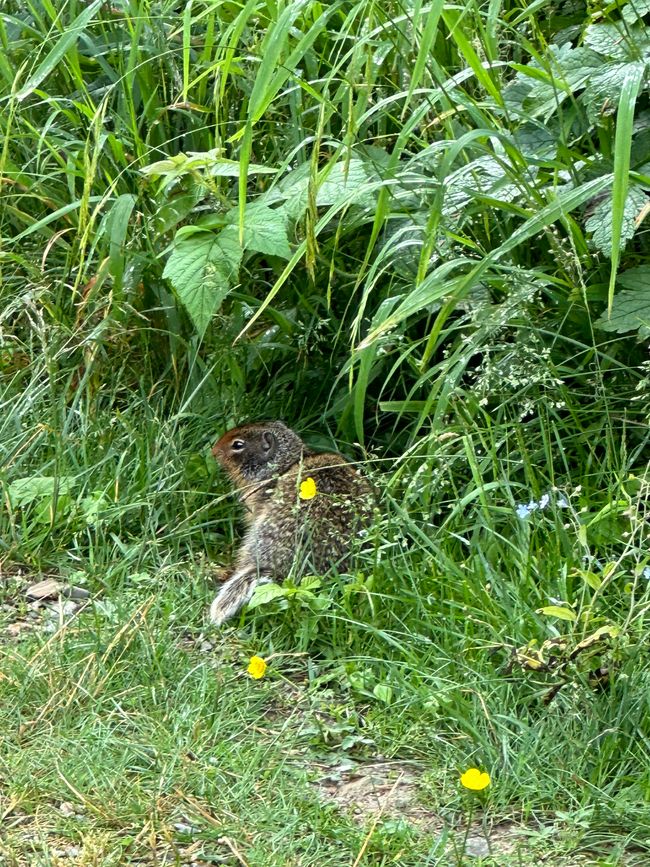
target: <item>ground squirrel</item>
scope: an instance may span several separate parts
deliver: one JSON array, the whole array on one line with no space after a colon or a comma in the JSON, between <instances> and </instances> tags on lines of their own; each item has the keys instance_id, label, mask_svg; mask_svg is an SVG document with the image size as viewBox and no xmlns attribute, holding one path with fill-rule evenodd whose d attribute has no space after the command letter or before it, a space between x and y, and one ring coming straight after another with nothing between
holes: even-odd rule
<instances>
[{"instance_id":1,"label":"ground squirrel","mask_svg":"<svg viewBox=\"0 0 650 867\"><path fill-rule=\"evenodd\" d=\"M238 550L234 566L210 609L210 620L218 626L231 617L249 600L258 584L271 581L282 582L293 566L298 574L310 571L321 573L334 566L343 571L348 563L352 540L371 519L373 494L369 482L338 453L317 453L307 448L298 435L278 420L266 423L250 424L230 430L220 438L211 452L234 482L246 511L247 532Z\"/></svg>"}]
</instances>

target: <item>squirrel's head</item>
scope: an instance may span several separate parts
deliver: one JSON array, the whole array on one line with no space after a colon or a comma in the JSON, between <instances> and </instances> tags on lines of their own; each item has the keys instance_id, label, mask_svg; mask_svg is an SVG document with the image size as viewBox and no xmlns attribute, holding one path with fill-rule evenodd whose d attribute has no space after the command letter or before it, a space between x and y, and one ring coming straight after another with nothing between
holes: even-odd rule
<instances>
[{"instance_id":1,"label":"squirrel's head","mask_svg":"<svg viewBox=\"0 0 650 867\"><path fill-rule=\"evenodd\" d=\"M245 425L229 431L222 436L213 447L212 454L222 467L236 480L244 483L266 480L283 473L301 458L304 446L299 437L280 421Z\"/></svg>"}]
</instances>

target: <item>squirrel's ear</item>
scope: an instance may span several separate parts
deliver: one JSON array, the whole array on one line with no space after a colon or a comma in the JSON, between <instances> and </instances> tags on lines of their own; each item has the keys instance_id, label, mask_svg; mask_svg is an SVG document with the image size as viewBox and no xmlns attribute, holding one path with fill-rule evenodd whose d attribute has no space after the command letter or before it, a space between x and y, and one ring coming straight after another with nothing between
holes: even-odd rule
<instances>
[{"instance_id":1,"label":"squirrel's ear","mask_svg":"<svg viewBox=\"0 0 650 867\"><path fill-rule=\"evenodd\" d=\"M270 430L265 430L262 434L262 446L263 450L268 457L271 457L274 453L277 445L277 441L275 436Z\"/></svg>"}]
</instances>

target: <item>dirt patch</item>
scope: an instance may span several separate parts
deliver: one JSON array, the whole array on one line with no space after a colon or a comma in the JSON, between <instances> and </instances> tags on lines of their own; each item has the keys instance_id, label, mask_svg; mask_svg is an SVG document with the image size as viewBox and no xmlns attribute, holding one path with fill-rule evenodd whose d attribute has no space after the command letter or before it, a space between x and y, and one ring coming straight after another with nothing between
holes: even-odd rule
<instances>
[{"instance_id":1,"label":"dirt patch","mask_svg":"<svg viewBox=\"0 0 650 867\"><path fill-rule=\"evenodd\" d=\"M525 852L529 848L525 830L511 822L503 822L486 830L480 822L473 823L469 828L450 823L449 819L425 807L420 789L420 771L415 765L400 761L380 761L347 768L343 766L325 775L315 784L323 801L332 803L365 825L373 821L403 821L424 833L438 835L448 833L447 852L477 858L492 859L487 863L494 863L494 859Z\"/></svg>"},{"instance_id":2,"label":"dirt patch","mask_svg":"<svg viewBox=\"0 0 650 867\"><path fill-rule=\"evenodd\" d=\"M325 776L315 784L324 800L333 802L343 811L350 812L362 822L380 816L384 819L401 819L427 830L435 831L443 828L445 823L440 817L428 811L418 803L418 775L415 767L403 762L382 762L358 765L358 766Z\"/></svg>"}]
</instances>

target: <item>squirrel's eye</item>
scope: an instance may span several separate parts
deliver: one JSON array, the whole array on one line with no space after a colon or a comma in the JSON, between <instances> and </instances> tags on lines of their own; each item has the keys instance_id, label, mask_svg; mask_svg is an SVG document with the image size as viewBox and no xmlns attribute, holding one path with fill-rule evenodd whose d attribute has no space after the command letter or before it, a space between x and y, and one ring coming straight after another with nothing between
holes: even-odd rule
<instances>
[{"instance_id":1,"label":"squirrel's eye","mask_svg":"<svg viewBox=\"0 0 650 867\"><path fill-rule=\"evenodd\" d=\"M231 444L231 449L234 451L240 451L245 447L245 443L243 440L239 439L235 439Z\"/></svg>"}]
</instances>

